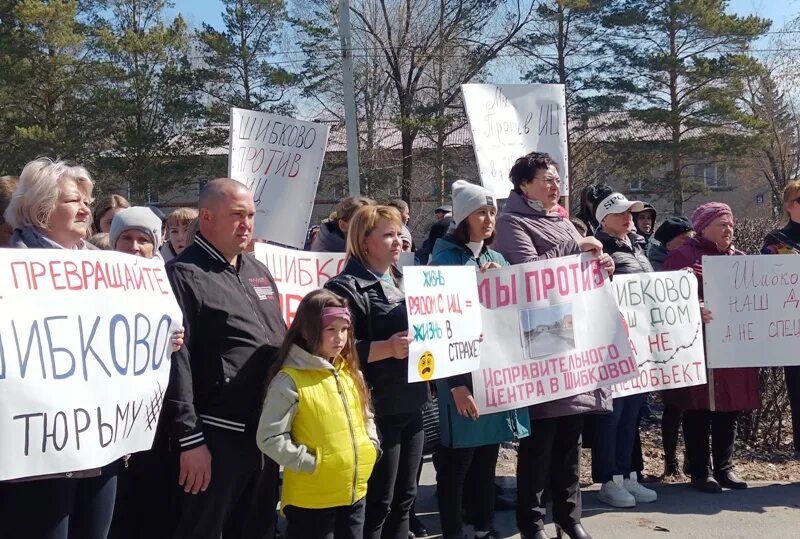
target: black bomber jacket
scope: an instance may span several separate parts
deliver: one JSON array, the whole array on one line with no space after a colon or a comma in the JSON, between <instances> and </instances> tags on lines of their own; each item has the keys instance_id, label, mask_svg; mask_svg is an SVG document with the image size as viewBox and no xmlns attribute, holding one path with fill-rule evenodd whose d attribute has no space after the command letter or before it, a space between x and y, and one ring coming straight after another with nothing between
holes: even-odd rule
<instances>
[{"instance_id":1,"label":"black bomber jacket","mask_svg":"<svg viewBox=\"0 0 800 539\"><path fill-rule=\"evenodd\" d=\"M194 242L167 266L167 274L184 316L185 346L173 356L169 382L165 399L165 412L169 435L181 452L205 444L204 431L209 428L225 429L233 432L254 433L262 406L267 372L286 333L276 284L268 269L248 253L238 256L238 267L232 266L210 242L198 234Z\"/></svg>"}]
</instances>

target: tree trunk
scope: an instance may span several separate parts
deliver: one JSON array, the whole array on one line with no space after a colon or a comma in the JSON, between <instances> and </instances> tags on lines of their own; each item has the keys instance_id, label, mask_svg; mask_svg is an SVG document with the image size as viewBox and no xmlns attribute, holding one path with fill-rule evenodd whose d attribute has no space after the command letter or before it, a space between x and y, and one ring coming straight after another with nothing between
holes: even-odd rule
<instances>
[{"instance_id":1,"label":"tree trunk","mask_svg":"<svg viewBox=\"0 0 800 539\"><path fill-rule=\"evenodd\" d=\"M673 197L673 212L675 216L683 214L683 192L682 177L683 157L681 149L681 126L680 105L678 97L679 69L677 57L677 33L678 29L674 3L672 0L668 5L669 15L668 27L670 46L669 81L670 95L670 127L672 138L671 151L672 159L671 189Z\"/></svg>"},{"instance_id":2,"label":"tree trunk","mask_svg":"<svg viewBox=\"0 0 800 539\"><path fill-rule=\"evenodd\" d=\"M403 125L401 129L402 165L401 197L407 204L411 205L411 190L413 179L413 143L416 135L409 126Z\"/></svg>"}]
</instances>

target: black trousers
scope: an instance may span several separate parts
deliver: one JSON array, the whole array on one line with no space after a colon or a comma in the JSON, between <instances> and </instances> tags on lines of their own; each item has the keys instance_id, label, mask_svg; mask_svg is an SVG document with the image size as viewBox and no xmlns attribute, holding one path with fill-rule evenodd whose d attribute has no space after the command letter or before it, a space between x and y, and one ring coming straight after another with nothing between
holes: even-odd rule
<instances>
[{"instance_id":1,"label":"black trousers","mask_svg":"<svg viewBox=\"0 0 800 539\"><path fill-rule=\"evenodd\" d=\"M381 439L382 456L376 464L368 483L364 529L364 538L375 539L407 539L409 526L409 512L416 495L417 485L416 476L422 457L424 436L421 411L413 413L376 416L376 423Z\"/></svg>"},{"instance_id":2,"label":"black trousers","mask_svg":"<svg viewBox=\"0 0 800 539\"><path fill-rule=\"evenodd\" d=\"M284 507L283 511L287 521L287 539L361 539L363 533L365 510L365 497L353 504L354 505L320 509L312 509L289 506Z\"/></svg>"},{"instance_id":3,"label":"black trousers","mask_svg":"<svg viewBox=\"0 0 800 539\"><path fill-rule=\"evenodd\" d=\"M9 539L23 538L28 539L106 539L112 520L119 462L115 462L103 468L102 474L96 477L76 479L70 478L45 479L2 484L2 506L0 510L0 536Z\"/></svg>"},{"instance_id":4,"label":"black trousers","mask_svg":"<svg viewBox=\"0 0 800 539\"><path fill-rule=\"evenodd\" d=\"M790 404L792 421L793 435L793 443L795 451L800 451L800 366L786 366L784 370L786 386Z\"/></svg>"},{"instance_id":5,"label":"black trousers","mask_svg":"<svg viewBox=\"0 0 800 539\"><path fill-rule=\"evenodd\" d=\"M226 539L273 539L277 517L276 510L278 499L278 465L262 454L256 445L254 436L250 433L241 433L219 429L209 428L204 433L207 446L212 456L212 476L208 489L195 495L180 490L177 498L178 516L173 535L174 539L218 539L222 536ZM179 488L175 476L175 487Z\"/></svg>"},{"instance_id":6,"label":"black trousers","mask_svg":"<svg viewBox=\"0 0 800 539\"><path fill-rule=\"evenodd\" d=\"M443 539L459 538L463 535L462 507L469 512L473 519L475 530L486 531L491 530L494 514L495 486L495 471L499 448L499 443L471 448L451 448L443 446L439 448L440 467L437 476L437 491Z\"/></svg>"},{"instance_id":7,"label":"black trousers","mask_svg":"<svg viewBox=\"0 0 800 539\"><path fill-rule=\"evenodd\" d=\"M690 464L690 474L693 479L703 479L709 476L712 471L709 467L709 454L711 453L713 464L713 472L722 473L732 468L732 458L734 447L736 424L738 412L723 412L703 410L692 410L683 412L683 427L686 449ZM711 437L711 452L709 452L709 433Z\"/></svg>"},{"instance_id":8,"label":"black trousers","mask_svg":"<svg viewBox=\"0 0 800 539\"><path fill-rule=\"evenodd\" d=\"M682 413L679 408L665 403L661 423L662 440L664 451L665 469L678 470L677 448L679 437Z\"/></svg>"},{"instance_id":9,"label":"black trousers","mask_svg":"<svg viewBox=\"0 0 800 539\"><path fill-rule=\"evenodd\" d=\"M171 527L174 523L176 490L178 471L175 454L170 452L166 438L157 436L153 449L131 455L126 466L121 469L118 478L116 501L109 539L163 539L172 536Z\"/></svg>"},{"instance_id":10,"label":"black trousers","mask_svg":"<svg viewBox=\"0 0 800 539\"><path fill-rule=\"evenodd\" d=\"M518 455L517 478L518 499L517 512L517 526L521 533L532 536L536 531L543 530L546 507L544 495L545 489L549 488L552 494L553 510L553 521L565 527L579 523L582 511L579 478L580 472L581 435L585 417L581 414L554 418L531 420L531 436L520 440Z\"/></svg>"}]
</instances>

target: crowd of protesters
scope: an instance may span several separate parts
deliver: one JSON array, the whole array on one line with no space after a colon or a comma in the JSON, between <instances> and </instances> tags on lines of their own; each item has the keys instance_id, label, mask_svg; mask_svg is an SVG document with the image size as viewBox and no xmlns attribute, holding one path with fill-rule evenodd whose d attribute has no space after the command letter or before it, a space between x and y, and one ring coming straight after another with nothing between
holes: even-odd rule
<instances>
[{"instance_id":1,"label":"crowd of protesters","mask_svg":"<svg viewBox=\"0 0 800 539\"><path fill-rule=\"evenodd\" d=\"M436 397L441 438L434 455L441 529L445 539L465 538L465 523L472 525L474 538L495 538L495 469L501 444L515 443L518 455L516 521L523 538L545 539L546 499L552 500L552 518L558 537L591 538L581 520L580 462L584 439L591 447L593 480L600 484L599 500L621 509L658 501L656 492L642 484L640 421L648 409L649 393L613 398L607 388L508 412L481 415L474 400L471 375L453 376L430 384L407 382L409 335L400 254L412 250L419 264L473 266L478 271L584 253L595 254L609 276L688 268L698 275L703 323L713 323L713 314L702 306L702 256L738 256L733 243L735 219L725 203L704 203L689 217L669 217L659 224L655 208L598 184L585 191L579 220L569 218L561 204L559 168L547 154L533 153L519 158L509 172L511 191L500 213L491 192L478 185L458 180L452 186L452 206L439 207L429 236L417 251L408 228L409 206L401 200L382 205L362 196L342 200L328 220L308 230L308 250L347 253L343 271L301 301L290 329L283 322L277 285L268 269L251 254L255 203L245 185L227 178L209 181L200 195L198 208L177 208L164 220L149 207L133 206L117 194L94 202L92 176L82 167L40 158L27 164L18 177L0 177L0 242L6 248L107 249L145 258L162 258L184 319L183 328L173 335L173 354L165 403L152 448L99 468L0 483L0 538L276 538L278 507L287 520L285 535L292 539L334 538L407 539L428 533L413 511L426 436L422 414ZM748 487L732 467L738 414L759 407L758 368L708 370L708 384L663 392L664 479L680 482L686 469L693 487L705 494ZM800 253L800 181L793 181L783 193L788 225L766 235L762 254ZM800 367L786 367L796 449L800 451ZM682 467L676 454L681 425L687 450Z\"/></svg>"}]
</instances>

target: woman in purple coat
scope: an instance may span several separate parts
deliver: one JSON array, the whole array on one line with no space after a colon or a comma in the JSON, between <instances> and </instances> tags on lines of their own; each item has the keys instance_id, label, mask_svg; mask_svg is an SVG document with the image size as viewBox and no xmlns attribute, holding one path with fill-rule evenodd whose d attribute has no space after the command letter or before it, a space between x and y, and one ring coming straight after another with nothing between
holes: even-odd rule
<instances>
[{"instance_id":1,"label":"woman in purple coat","mask_svg":"<svg viewBox=\"0 0 800 539\"><path fill-rule=\"evenodd\" d=\"M553 517L559 539L564 535L572 539L591 539L581 524L580 461L583 414L593 412L609 412L611 408L610 394L602 389L530 407L531 437L520 439L517 473L518 504L517 511L517 525L524 539L545 539L549 536L544 532L545 503L544 490L549 487L552 493ZM560 195L558 169L548 154L533 152L517 160L509 173L513 186L503 210L497 219L495 247L512 265L588 252L600 255L602 266L613 274L614 264L610 256L602 253L602 244L593 237L582 238L571 222L557 210Z\"/></svg>"},{"instance_id":2,"label":"woman in purple coat","mask_svg":"<svg viewBox=\"0 0 800 539\"><path fill-rule=\"evenodd\" d=\"M680 409L683 413L683 430L693 486L699 490L712 493L720 492L722 487L737 489L747 488L747 484L736 475L732 462L737 418L740 412L754 410L760 406L759 368L728 368L724 369L707 369L708 384L664 391L664 402ZM692 223L697 235L688 240L679 248L669 253L663 265L665 271L690 268L697 274L701 306L703 299L702 256L735 256L744 254L733 247L734 218L730 208L727 204L711 202L698 207L692 215ZM703 318L706 323L711 322L711 313L703 308ZM709 451L709 433L711 437L711 451ZM710 452L712 467L708 467Z\"/></svg>"}]
</instances>

